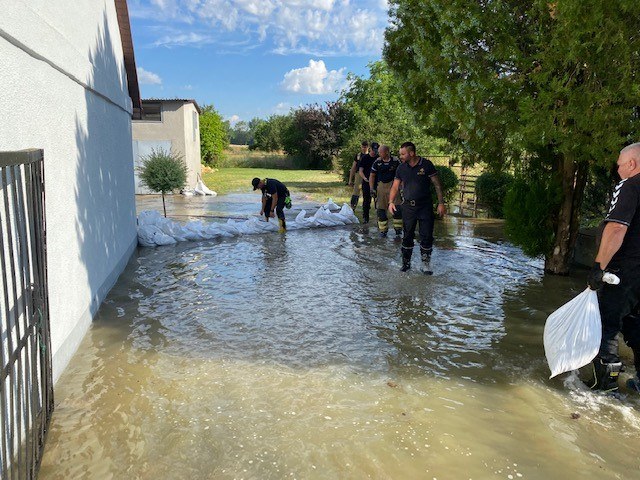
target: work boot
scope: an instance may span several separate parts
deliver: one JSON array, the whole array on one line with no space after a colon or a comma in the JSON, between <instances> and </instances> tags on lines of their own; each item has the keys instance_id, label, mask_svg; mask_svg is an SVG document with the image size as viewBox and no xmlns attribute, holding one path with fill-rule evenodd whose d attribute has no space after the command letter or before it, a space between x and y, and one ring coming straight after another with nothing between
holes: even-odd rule
<instances>
[{"instance_id":1,"label":"work boot","mask_svg":"<svg viewBox=\"0 0 640 480\"><path fill-rule=\"evenodd\" d=\"M279 233L285 233L286 231L286 223L285 219L278 219L279 223Z\"/></svg>"},{"instance_id":2,"label":"work boot","mask_svg":"<svg viewBox=\"0 0 640 480\"><path fill-rule=\"evenodd\" d=\"M352 195L351 200L351 206L352 210L355 210L358 204L359 198L359 196L357 195Z\"/></svg>"},{"instance_id":3,"label":"work boot","mask_svg":"<svg viewBox=\"0 0 640 480\"><path fill-rule=\"evenodd\" d=\"M411 267L411 263L412 249L405 249L403 246L402 251L402 266L400 270L401 272L405 272L409 270Z\"/></svg>"},{"instance_id":4,"label":"work boot","mask_svg":"<svg viewBox=\"0 0 640 480\"><path fill-rule=\"evenodd\" d=\"M387 231L380 231L379 236L382 238L386 238L387 236Z\"/></svg>"},{"instance_id":5,"label":"work boot","mask_svg":"<svg viewBox=\"0 0 640 480\"><path fill-rule=\"evenodd\" d=\"M618 391L618 385L617 381L620 373L622 370L622 362L610 363L603 363L601 359L596 357L592 362L593 378L588 384L589 388L606 392L614 392Z\"/></svg>"},{"instance_id":6,"label":"work boot","mask_svg":"<svg viewBox=\"0 0 640 480\"><path fill-rule=\"evenodd\" d=\"M626 385L628 389L636 392L640 393L640 379L637 374L633 377L627 380Z\"/></svg>"},{"instance_id":7,"label":"work boot","mask_svg":"<svg viewBox=\"0 0 640 480\"><path fill-rule=\"evenodd\" d=\"M422 263L421 272L425 274L426 275L433 275L433 272L430 267L431 255L431 250L426 250L421 248L421 257Z\"/></svg>"}]
</instances>

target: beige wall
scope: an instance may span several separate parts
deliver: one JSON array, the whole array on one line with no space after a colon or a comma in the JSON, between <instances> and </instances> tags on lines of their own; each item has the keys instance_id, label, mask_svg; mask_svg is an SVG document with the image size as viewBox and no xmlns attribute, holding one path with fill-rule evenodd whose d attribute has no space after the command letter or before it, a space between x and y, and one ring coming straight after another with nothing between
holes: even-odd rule
<instances>
[{"instance_id":1,"label":"beige wall","mask_svg":"<svg viewBox=\"0 0 640 480\"><path fill-rule=\"evenodd\" d=\"M195 188L197 176L200 172L200 145L198 113L193 103L162 101L162 122L138 120L133 121L133 127L134 157L137 151L140 155L148 154L148 149L152 147L156 148L160 147L165 148L170 145L172 150L183 156L188 168L187 183L187 188ZM136 173L136 194L150 193L145 188L140 186ZM137 168L140 163L139 156L133 159ZM194 114L197 129L194 136Z\"/></svg>"}]
</instances>

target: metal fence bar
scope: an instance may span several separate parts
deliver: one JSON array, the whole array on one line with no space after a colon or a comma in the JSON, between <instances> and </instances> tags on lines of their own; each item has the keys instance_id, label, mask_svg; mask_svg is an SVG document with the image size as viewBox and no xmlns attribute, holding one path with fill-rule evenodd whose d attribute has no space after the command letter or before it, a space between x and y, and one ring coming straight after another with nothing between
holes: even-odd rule
<instances>
[{"instance_id":1,"label":"metal fence bar","mask_svg":"<svg viewBox=\"0 0 640 480\"><path fill-rule=\"evenodd\" d=\"M3 291L0 297L4 307L1 332L3 336L0 351L2 366L0 373L0 424L2 428L2 438L0 444L0 473L3 479L31 479L37 476L53 406L53 393L49 325L49 312L46 264L46 235L44 201L44 177L43 154L41 150L27 150L18 152L0 152L0 184L2 188L0 216L4 217L4 222L0 217L0 285Z\"/></svg>"}]
</instances>

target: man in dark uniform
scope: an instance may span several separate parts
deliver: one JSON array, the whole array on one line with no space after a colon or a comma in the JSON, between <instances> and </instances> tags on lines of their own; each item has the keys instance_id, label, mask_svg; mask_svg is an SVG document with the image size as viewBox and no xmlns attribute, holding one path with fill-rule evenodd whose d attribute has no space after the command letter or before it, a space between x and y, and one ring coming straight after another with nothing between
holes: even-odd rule
<instances>
[{"instance_id":1,"label":"man in dark uniform","mask_svg":"<svg viewBox=\"0 0 640 480\"><path fill-rule=\"evenodd\" d=\"M363 141L361 144L361 151L356 154L350 171L348 185L353 187L353 192L351 198L351 208L355 211L358 203L361 187L359 172L359 166L360 160L362 156L368 153L369 145L367 141Z\"/></svg>"},{"instance_id":2,"label":"man in dark uniform","mask_svg":"<svg viewBox=\"0 0 640 480\"><path fill-rule=\"evenodd\" d=\"M362 185L363 207L363 223L368 223L371 203L371 194L369 182L369 177L373 163L378 157L378 152L379 144L373 141L370 146L371 147L369 153L361 156L359 167L359 173Z\"/></svg>"},{"instance_id":3,"label":"man in dark uniform","mask_svg":"<svg viewBox=\"0 0 640 480\"><path fill-rule=\"evenodd\" d=\"M283 210L285 207L290 208L291 205L290 194L286 186L281 182L275 179L264 178L263 180L256 177L252 179L253 191L260 189L262 192L262 207L260 215L264 214L267 220L273 218L277 215L279 223L279 232L282 233L286 231L285 215Z\"/></svg>"},{"instance_id":4,"label":"man in dark uniform","mask_svg":"<svg viewBox=\"0 0 640 480\"><path fill-rule=\"evenodd\" d=\"M434 216L431 191L431 184L435 189L438 200L437 212L441 217L446 214L442 190L437 172L432 162L427 159L417 156L414 143L404 142L400 149L400 155L403 162L397 169L390 195L389 210L393 215L396 211L395 199L402 184L404 199L402 205L403 237L402 246L402 272L410 269L416 225L419 221L420 250L423 264L422 271L426 274L431 275L430 264L433 240Z\"/></svg>"},{"instance_id":5,"label":"man in dark uniform","mask_svg":"<svg viewBox=\"0 0 640 480\"><path fill-rule=\"evenodd\" d=\"M387 213L389 200L389 196L396 171L400 164L398 159L391 157L389 147L385 145L380 145L379 150L380 156L372 165L369 181L372 196L376 201L376 209L378 220L378 226L381 237L386 237L389 227L389 221ZM402 232L402 218L399 209L393 214L393 226L398 237Z\"/></svg>"},{"instance_id":6,"label":"man in dark uniform","mask_svg":"<svg viewBox=\"0 0 640 480\"><path fill-rule=\"evenodd\" d=\"M621 180L614 189L599 248L594 265L588 277L588 285L593 290L599 290L599 303L602 325L602 338L599 352L593 362L593 380L590 386L594 389L608 391L616 391L618 387L617 379L623 367L618 354L618 345L617 334L621 331L625 341L633 351L636 374L627 385L640 392L640 319L637 312L640 301L640 143L636 143L623 148L617 161L617 169ZM605 284L602 279L605 270L615 273L620 279L620 285Z\"/></svg>"}]
</instances>

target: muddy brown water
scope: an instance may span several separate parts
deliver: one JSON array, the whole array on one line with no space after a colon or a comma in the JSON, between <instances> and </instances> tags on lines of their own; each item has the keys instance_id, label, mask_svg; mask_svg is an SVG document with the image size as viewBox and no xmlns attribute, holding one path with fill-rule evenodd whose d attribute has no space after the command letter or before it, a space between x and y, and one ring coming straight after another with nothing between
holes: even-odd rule
<instances>
[{"instance_id":1,"label":"muddy brown water","mask_svg":"<svg viewBox=\"0 0 640 480\"><path fill-rule=\"evenodd\" d=\"M377 229L358 226L262 235L139 250L101 308L95 322L56 387L56 406L39 479L346 479L479 479L640 478L640 401L628 394L617 400L586 392L574 374L550 380L541 341L545 317L584 288L585 271L564 278L543 276L541 260L529 259L503 238L501 223L451 218L438 223L432 277L399 273L399 243L377 237Z\"/></svg>"}]
</instances>

